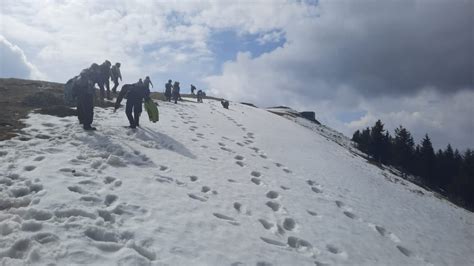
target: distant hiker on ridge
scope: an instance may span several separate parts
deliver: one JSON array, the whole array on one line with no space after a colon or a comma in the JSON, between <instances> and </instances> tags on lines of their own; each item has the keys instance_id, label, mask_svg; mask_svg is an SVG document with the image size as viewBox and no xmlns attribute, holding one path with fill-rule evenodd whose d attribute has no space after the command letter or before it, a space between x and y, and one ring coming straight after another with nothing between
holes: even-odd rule
<instances>
[{"instance_id":1,"label":"distant hiker on ridge","mask_svg":"<svg viewBox=\"0 0 474 266\"><path fill-rule=\"evenodd\" d=\"M107 99L111 99L110 92L110 85L109 81L111 72L111 65L110 61L106 60L100 66L100 76L98 84L100 91L100 95L99 100L103 102L105 95L105 88L107 91Z\"/></svg>"},{"instance_id":2,"label":"distant hiker on ridge","mask_svg":"<svg viewBox=\"0 0 474 266\"><path fill-rule=\"evenodd\" d=\"M221 102L221 103L223 107L223 108L228 109L229 105L229 102L226 100L222 99Z\"/></svg>"},{"instance_id":3,"label":"distant hiker on ridge","mask_svg":"<svg viewBox=\"0 0 474 266\"><path fill-rule=\"evenodd\" d=\"M203 102L202 98L203 100L203 92L202 90L198 90L197 95L197 101L198 103L202 103Z\"/></svg>"},{"instance_id":4,"label":"distant hiker on ridge","mask_svg":"<svg viewBox=\"0 0 474 266\"><path fill-rule=\"evenodd\" d=\"M146 76L146 77L143 83L145 84L143 85L147 88L146 89L150 90L149 86L151 85L152 88L153 86L153 84L150 79L149 76Z\"/></svg>"},{"instance_id":5,"label":"distant hiker on ridge","mask_svg":"<svg viewBox=\"0 0 474 266\"><path fill-rule=\"evenodd\" d=\"M180 96L180 91L179 82L177 81L175 81L173 85L173 93L172 91L174 102L175 100L175 104L177 104L178 99L182 98Z\"/></svg>"},{"instance_id":6,"label":"distant hiker on ridge","mask_svg":"<svg viewBox=\"0 0 474 266\"><path fill-rule=\"evenodd\" d=\"M150 90L146 88L146 87L140 78L140 81L134 84L127 84L123 85L121 90L117 98L115 105L115 112L119 108L122 100L125 97L127 100L125 111L127 117L129 121L130 125L129 127L133 129L140 126L139 124L139 120L142 110L142 104L144 99L148 98L150 94ZM131 114L133 110L133 115Z\"/></svg>"},{"instance_id":7,"label":"distant hiker on ridge","mask_svg":"<svg viewBox=\"0 0 474 266\"><path fill-rule=\"evenodd\" d=\"M114 84L114 85L112 89L112 93L116 94L116 90L119 84L118 78L121 82L122 81L122 77L120 69L121 64L117 62L114 66L112 66L110 73L111 78Z\"/></svg>"},{"instance_id":8,"label":"distant hiker on ridge","mask_svg":"<svg viewBox=\"0 0 474 266\"><path fill-rule=\"evenodd\" d=\"M193 92L197 89L193 84L189 85L191 86L191 94L194 95L195 93Z\"/></svg>"},{"instance_id":9,"label":"distant hiker on ridge","mask_svg":"<svg viewBox=\"0 0 474 266\"><path fill-rule=\"evenodd\" d=\"M167 81L169 82L165 84L165 95L166 101L170 102L171 101L172 91L172 81L171 79Z\"/></svg>"}]
</instances>

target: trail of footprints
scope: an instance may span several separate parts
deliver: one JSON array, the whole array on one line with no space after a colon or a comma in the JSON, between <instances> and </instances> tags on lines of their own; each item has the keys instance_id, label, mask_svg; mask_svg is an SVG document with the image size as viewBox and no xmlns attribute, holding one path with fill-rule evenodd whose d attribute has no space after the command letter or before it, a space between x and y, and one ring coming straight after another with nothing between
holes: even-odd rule
<instances>
[{"instance_id":1,"label":"trail of footprints","mask_svg":"<svg viewBox=\"0 0 474 266\"><path fill-rule=\"evenodd\" d=\"M148 212L139 206L128 204L120 201L120 197L110 192L103 195L91 191L97 190L100 186L88 173L70 168L64 168L59 170L76 177L84 178L75 185L66 186L69 191L78 195L79 199L87 209L77 208L58 208L54 212L32 208L18 213L21 218L25 220L21 224L20 231L35 233L31 239L20 239L5 251L6 255L13 258L24 258L27 254L30 241L35 241L43 245L58 241L60 237L50 232L43 232L43 224L55 220L64 223L71 217L77 217L81 219L90 219L91 224L82 233L89 238L98 249L114 253L124 247L126 242L134 238L133 232L114 230L114 225L125 219L139 219ZM269 190L264 194L267 199L265 205L274 215L276 220L272 221L262 218L256 220L263 228L284 241L263 236L259 237L264 243L285 248L292 248L299 252L308 253L315 257L312 244L305 240L288 234L294 233L298 225L294 218L288 216L280 202L282 196L277 190ZM6 191L9 196L8 200L0 202L0 210L31 206L38 203L44 191L40 180L29 181L15 174L10 174L5 177L0 176L0 191ZM381 226L368 224L382 237L387 237L396 244L396 248L405 256L410 257L414 255L412 251L399 244L400 240L392 233ZM206 202L210 199L209 194L218 194L208 186L203 185L197 193L187 193L188 197L199 202ZM156 260L155 252L133 242L129 247L148 260ZM227 118L246 133L243 142L234 142L241 147L254 144L255 136L231 118ZM362 221L341 200L336 200L335 204L347 218ZM174 183L180 186L185 186L186 182L157 173L155 180L161 183ZM241 225L235 217L214 211L213 216L232 225ZM121 186L122 182L118 179L107 175L102 181L112 190ZM258 171L250 171L250 182L258 186L263 186L262 173ZM312 180L307 180L307 184L312 192L319 194L323 193L323 186ZM239 214L251 215L251 211L246 209L244 205L238 202L234 202L232 207ZM332 244L326 244L326 251L331 254L344 254L343 250ZM220 149L228 152L235 153L223 142L233 140L223 137L224 141L216 143ZM240 155L234 155L235 163L241 167L245 167L245 158ZM72 165L88 164L91 162L79 158L70 161ZM99 216L108 224L108 228L92 223ZM256 147L249 147L262 159L269 158ZM288 174L293 172L276 161L275 166ZM171 171L167 166L161 165L157 167L160 173L165 173ZM26 172L34 171L37 167L33 165L28 165L23 168ZM2 228L3 236L13 233L13 229ZM189 176L189 183L198 183L198 176ZM204 134L197 132L195 142L205 138ZM44 160L45 156L41 155L33 159L36 163ZM318 217L317 213L312 210L307 210L308 215ZM190 118L183 111L180 115L183 120ZM190 126L189 130L194 132L199 129L195 126ZM280 188L284 191L291 189L282 185ZM325 264L315 260L316 266ZM86 211L91 207L95 207L95 211ZM232 183L237 182L232 179L227 180ZM205 144L201 148L208 148Z\"/></svg>"}]
</instances>

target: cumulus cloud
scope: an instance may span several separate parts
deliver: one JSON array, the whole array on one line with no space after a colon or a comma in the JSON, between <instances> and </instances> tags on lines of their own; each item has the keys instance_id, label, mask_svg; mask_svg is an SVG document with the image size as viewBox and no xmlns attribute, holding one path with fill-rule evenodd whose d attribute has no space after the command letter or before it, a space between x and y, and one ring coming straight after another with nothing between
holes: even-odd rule
<instances>
[{"instance_id":1,"label":"cumulus cloud","mask_svg":"<svg viewBox=\"0 0 474 266\"><path fill-rule=\"evenodd\" d=\"M426 88L413 96L396 98L390 97L385 97L376 101L363 101L360 106L368 112L358 120L347 123L346 134L352 134L356 129L361 129L374 124L377 119L381 119L393 134L393 130L401 124L410 130L417 141L421 140L424 134L428 133L433 141L435 148L445 148L448 143L458 148L474 147L474 140L472 137L474 133L474 121L472 117L474 113L474 91L470 90L465 90L450 94L447 94Z\"/></svg>"},{"instance_id":2,"label":"cumulus cloud","mask_svg":"<svg viewBox=\"0 0 474 266\"><path fill-rule=\"evenodd\" d=\"M29 62L22 49L15 45L11 43L0 34L0 77L9 78L17 78L40 79L44 77L33 64Z\"/></svg>"},{"instance_id":3,"label":"cumulus cloud","mask_svg":"<svg viewBox=\"0 0 474 266\"><path fill-rule=\"evenodd\" d=\"M412 0L394 1L379 1L345 2L321 0L316 6L316 10L308 13L303 12L284 23L282 28L287 42L280 48L255 58L243 52L233 61L226 62L219 74L209 76L205 79L214 94L233 99L253 102L265 106L285 104L299 108L317 110L321 120L349 135L358 127L368 126L380 117L391 129L402 123L418 136L431 132L442 146L450 142L461 147L472 146L472 108L462 98L473 94L474 53L472 1L416 1ZM350 125L338 119L338 114L353 111L367 114ZM427 90L433 104L423 104L423 97L428 97ZM452 131L447 128L457 128L461 131ZM455 104L459 109L448 107Z\"/></svg>"},{"instance_id":4,"label":"cumulus cloud","mask_svg":"<svg viewBox=\"0 0 474 266\"><path fill-rule=\"evenodd\" d=\"M54 81L65 81L93 62L102 63L105 59L121 62L124 82L135 82L138 78L149 75L156 84L169 78L180 80L182 84L192 83L201 88L208 87L211 94L239 101L250 101L262 106L283 105L317 111L319 120L348 134L359 126L367 126L380 116L390 127L402 124L417 132L435 132L442 143L452 142L468 145L473 144L467 135L447 130L448 125L473 131L469 118L472 112L462 98L469 98L473 90L473 2L469 0L448 1L438 0L336 1L259 1L245 2L219 1L133 1L123 0L99 1L38 1L4 0L0 11L2 16L0 33L23 49L31 62L47 74ZM213 51L212 36L221 31L232 31L241 36L253 36L256 46L283 42L272 51L266 51L257 56L248 51L239 51L232 61L222 62ZM351 123L340 117L348 113L365 114ZM423 104L423 97L429 97L432 105ZM460 110L448 107L452 105L460 106ZM451 120L448 114L459 117Z\"/></svg>"}]
</instances>

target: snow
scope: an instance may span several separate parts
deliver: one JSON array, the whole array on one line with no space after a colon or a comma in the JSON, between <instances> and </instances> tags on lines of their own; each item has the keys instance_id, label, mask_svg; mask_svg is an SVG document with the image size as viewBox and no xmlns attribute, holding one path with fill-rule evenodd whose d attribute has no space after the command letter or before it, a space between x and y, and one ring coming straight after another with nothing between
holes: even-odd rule
<instances>
[{"instance_id":1,"label":"snow","mask_svg":"<svg viewBox=\"0 0 474 266\"><path fill-rule=\"evenodd\" d=\"M61 118L33 113L24 121L28 126L20 137L0 143L0 261L5 265L41 264L138 265L446 265L474 265L474 215L366 161L346 137L330 129L290 115L282 117L261 109L232 103L229 110L223 109L218 101L206 101L202 104L183 102L178 104L160 103L160 121L154 124L146 120L146 114L142 115L142 129L126 129L127 121L122 109L115 113L110 109L95 108L95 132L83 132L75 117Z\"/></svg>"}]
</instances>

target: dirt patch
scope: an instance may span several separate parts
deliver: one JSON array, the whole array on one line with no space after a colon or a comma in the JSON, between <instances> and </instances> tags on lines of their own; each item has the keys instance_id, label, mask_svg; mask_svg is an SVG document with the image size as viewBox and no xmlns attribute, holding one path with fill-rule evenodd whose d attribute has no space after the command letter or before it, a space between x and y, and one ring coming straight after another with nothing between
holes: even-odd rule
<instances>
[{"instance_id":1,"label":"dirt patch","mask_svg":"<svg viewBox=\"0 0 474 266\"><path fill-rule=\"evenodd\" d=\"M25 118L29 112L37 107L25 104L25 98L30 97L37 93L46 91L61 99L62 95L62 84L49 82L14 79L0 79L0 140L4 140L16 136L16 132L25 126L18 120ZM35 101L31 99L33 104Z\"/></svg>"},{"instance_id":2,"label":"dirt patch","mask_svg":"<svg viewBox=\"0 0 474 266\"><path fill-rule=\"evenodd\" d=\"M71 116L75 116L77 115L77 111L76 110L66 106L62 105L57 105L53 106L50 106L38 109L33 112L47 115L51 115L61 117Z\"/></svg>"},{"instance_id":3,"label":"dirt patch","mask_svg":"<svg viewBox=\"0 0 474 266\"><path fill-rule=\"evenodd\" d=\"M63 105L64 101L61 94L61 97L52 91L40 91L30 95L26 96L23 101L24 104L28 106L35 107L39 107L55 105Z\"/></svg>"},{"instance_id":4,"label":"dirt patch","mask_svg":"<svg viewBox=\"0 0 474 266\"><path fill-rule=\"evenodd\" d=\"M60 117L76 115L76 111L64 105L63 94L64 84L51 82L16 79L0 79L0 141L15 137L20 129L26 127L20 120L26 118L28 114L32 111L43 114L59 116ZM115 103L106 101L102 104L95 100L95 106L104 108L113 107Z\"/></svg>"}]
</instances>

